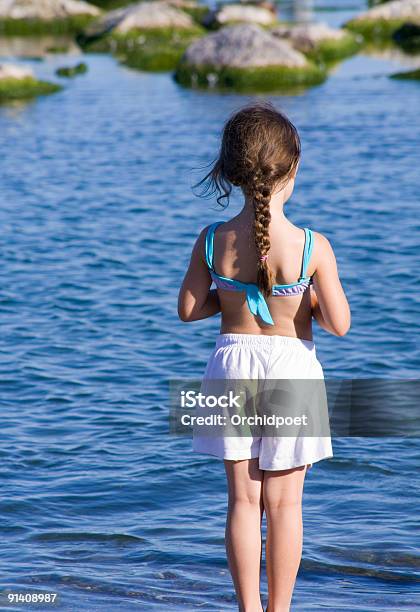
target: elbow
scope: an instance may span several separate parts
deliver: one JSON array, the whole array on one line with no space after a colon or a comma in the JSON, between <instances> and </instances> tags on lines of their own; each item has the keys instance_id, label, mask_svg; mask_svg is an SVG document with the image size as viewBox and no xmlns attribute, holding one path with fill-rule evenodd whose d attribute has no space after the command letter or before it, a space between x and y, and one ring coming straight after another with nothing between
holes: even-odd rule
<instances>
[{"instance_id":1,"label":"elbow","mask_svg":"<svg viewBox=\"0 0 420 612\"><path fill-rule=\"evenodd\" d=\"M185 314L178 314L179 318L181 321L186 323L194 321L195 319L190 316L189 316Z\"/></svg>"},{"instance_id":2,"label":"elbow","mask_svg":"<svg viewBox=\"0 0 420 612\"><path fill-rule=\"evenodd\" d=\"M189 310L184 307L179 305L178 308L178 315L179 319L183 322L191 322L195 320L194 314L193 311Z\"/></svg>"},{"instance_id":3,"label":"elbow","mask_svg":"<svg viewBox=\"0 0 420 612\"><path fill-rule=\"evenodd\" d=\"M344 321L341 322L333 327L333 334L339 337L342 337L346 335L350 329L351 325L351 322L349 318L348 320Z\"/></svg>"},{"instance_id":4,"label":"elbow","mask_svg":"<svg viewBox=\"0 0 420 612\"><path fill-rule=\"evenodd\" d=\"M190 322L191 320L190 316L191 314L190 309L188 309L185 301L180 294L178 298L178 302L177 307L178 318L183 322Z\"/></svg>"},{"instance_id":5,"label":"elbow","mask_svg":"<svg viewBox=\"0 0 420 612\"><path fill-rule=\"evenodd\" d=\"M346 335L349 330L349 327L345 328L345 327L341 328L336 328L334 331L334 335L338 337L342 337Z\"/></svg>"},{"instance_id":6,"label":"elbow","mask_svg":"<svg viewBox=\"0 0 420 612\"><path fill-rule=\"evenodd\" d=\"M192 322L191 315L190 315L185 311L181 309L178 309L178 315L179 319L183 322Z\"/></svg>"}]
</instances>

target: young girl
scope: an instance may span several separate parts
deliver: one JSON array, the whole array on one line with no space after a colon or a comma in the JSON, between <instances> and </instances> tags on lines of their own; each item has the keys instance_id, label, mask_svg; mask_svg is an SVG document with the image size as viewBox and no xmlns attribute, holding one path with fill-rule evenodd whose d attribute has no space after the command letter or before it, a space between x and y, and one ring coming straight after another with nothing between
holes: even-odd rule
<instances>
[{"instance_id":1,"label":"young girl","mask_svg":"<svg viewBox=\"0 0 420 612\"><path fill-rule=\"evenodd\" d=\"M327 331L337 336L345 335L350 325L349 306L339 279L334 253L328 240L320 233L297 227L286 218L283 209L293 190L300 157L300 141L296 129L286 117L267 103L241 109L227 121L223 133L220 154L211 171L200 183L218 195L218 202L228 201L232 186L241 187L245 203L240 213L225 223L213 223L201 232L194 246L189 267L179 294L178 312L181 320L188 322L207 318L221 312L221 329L203 379L323 379L323 374L312 339L312 317ZM261 522L264 511L267 519L266 557L269 598L267 612L285 612L289 609L302 550L302 526L301 499L306 470L316 461L332 456L331 437L270 437L196 436L193 442L193 450L211 454L224 459L228 488L228 512L226 524L226 552L241 612L263 612L260 596ZM210 289L213 281L217 289Z\"/></svg>"}]
</instances>

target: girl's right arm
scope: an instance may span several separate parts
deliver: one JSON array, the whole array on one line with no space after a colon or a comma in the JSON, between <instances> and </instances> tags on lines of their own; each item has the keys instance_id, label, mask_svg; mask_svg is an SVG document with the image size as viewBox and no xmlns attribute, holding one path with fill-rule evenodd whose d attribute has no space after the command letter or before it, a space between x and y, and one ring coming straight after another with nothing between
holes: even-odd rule
<instances>
[{"instance_id":1,"label":"girl's right arm","mask_svg":"<svg viewBox=\"0 0 420 612\"><path fill-rule=\"evenodd\" d=\"M316 269L313 275L313 286L315 291L316 297L312 297L312 308L314 317L325 330L337 336L344 336L349 330L351 321L351 317L349 305L339 278L336 260L332 247L328 239L321 234L315 232L314 251L313 256L315 260Z\"/></svg>"},{"instance_id":2,"label":"girl's right arm","mask_svg":"<svg viewBox=\"0 0 420 612\"><path fill-rule=\"evenodd\" d=\"M185 322L190 322L199 320L213 316L220 312L220 304L218 296L217 289L210 289L212 283L212 279L205 260L205 239L208 228L205 228L200 234L194 246L188 268L179 293L178 302L178 314L180 319Z\"/></svg>"}]
</instances>

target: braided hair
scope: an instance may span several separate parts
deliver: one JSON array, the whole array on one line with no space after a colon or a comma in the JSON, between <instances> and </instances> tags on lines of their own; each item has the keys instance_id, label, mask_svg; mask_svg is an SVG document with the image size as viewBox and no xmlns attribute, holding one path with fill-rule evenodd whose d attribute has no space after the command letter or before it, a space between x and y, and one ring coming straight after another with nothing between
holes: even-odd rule
<instances>
[{"instance_id":1,"label":"braided hair","mask_svg":"<svg viewBox=\"0 0 420 612\"><path fill-rule=\"evenodd\" d=\"M245 195L253 201L255 215L253 231L257 258L257 285L266 296L270 294L274 280L274 276L268 264L267 259L270 248L269 226L271 221L270 202L274 189L286 184L293 174L299 161L301 148L299 136L295 127L286 116L269 103L258 103L241 109L230 117L224 127L220 152L210 171L196 186L204 187L201 195L217 195L217 202L223 207L227 207L233 186L240 187Z\"/></svg>"}]
</instances>

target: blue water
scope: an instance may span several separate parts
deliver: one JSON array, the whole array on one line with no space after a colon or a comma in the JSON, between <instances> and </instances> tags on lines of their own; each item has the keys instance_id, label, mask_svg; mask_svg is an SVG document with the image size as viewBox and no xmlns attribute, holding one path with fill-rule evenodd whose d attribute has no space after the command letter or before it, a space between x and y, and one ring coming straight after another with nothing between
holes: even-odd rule
<instances>
[{"instance_id":1,"label":"blue water","mask_svg":"<svg viewBox=\"0 0 420 612\"><path fill-rule=\"evenodd\" d=\"M196 234L209 222L229 215L192 196L191 185L201 174L198 169L215 156L221 125L228 114L248 99L240 96L199 93L179 88L167 74L141 74L119 66L110 56L86 56L90 73L67 83L63 92L26 105L0 108L0 263L1 364L0 511L0 588L11 590L57 592L62 610L234 611L236 606L223 546L226 499L223 467L217 459L191 453L191 439L168 435L167 379L200 377L217 332L218 318L185 325L176 319L177 293ZM327 377L416 378L420 366L419 319L418 111L420 92L418 83L391 81L387 74L419 60L386 54L360 55L341 64L326 83L297 96L273 96L272 101L287 112L299 128L304 145L297 189L287 209L292 221L324 232L333 244L353 314L352 331L341 340L315 329L315 338ZM305 538L303 560L294 597L293 610L374 611L420 609L416 539L418 509L418 439L334 439L335 459L317 464L308 475L304 503ZM47 78L69 58L53 57L32 67ZM230 215L239 209L233 200ZM338 19L336 12L321 17Z\"/></svg>"}]
</instances>

